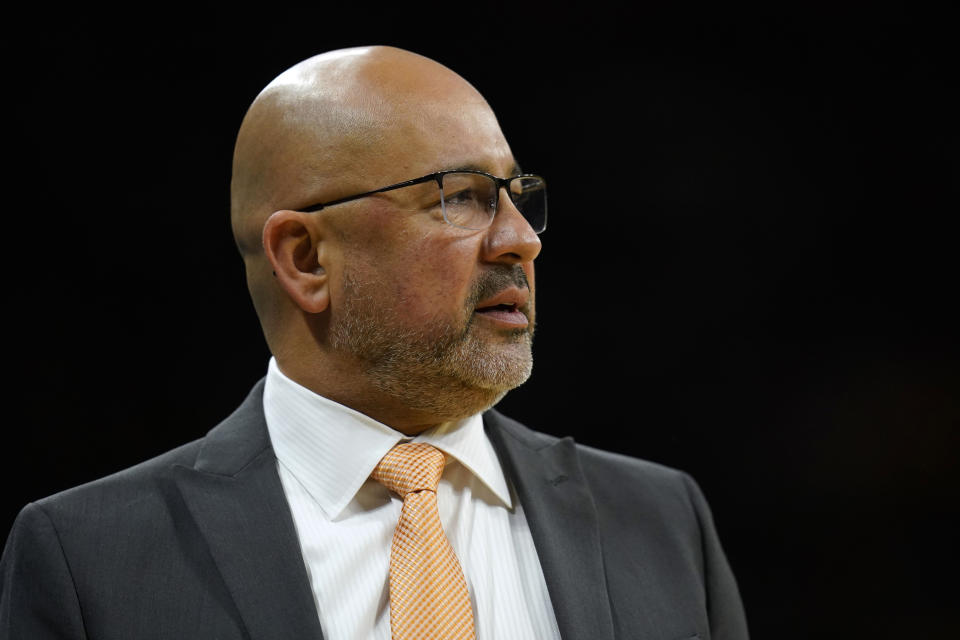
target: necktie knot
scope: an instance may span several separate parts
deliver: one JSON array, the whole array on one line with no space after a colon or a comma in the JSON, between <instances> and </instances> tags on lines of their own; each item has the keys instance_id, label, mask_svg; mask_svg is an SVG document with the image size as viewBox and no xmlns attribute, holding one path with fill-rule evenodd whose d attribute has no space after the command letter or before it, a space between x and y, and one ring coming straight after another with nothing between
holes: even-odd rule
<instances>
[{"instance_id":1,"label":"necktie knot","mask_svg":"<svg viewBox=\"0 0 960 640\"><path fill-rule=\"evenodd\" d=\"M435 492L445 464L445 458L443 453L429 444L409 442L396 445L380 461L372 473L372 477L392 491L405 498L408 493L426 490Z\"/></svg>"}]
</instances>

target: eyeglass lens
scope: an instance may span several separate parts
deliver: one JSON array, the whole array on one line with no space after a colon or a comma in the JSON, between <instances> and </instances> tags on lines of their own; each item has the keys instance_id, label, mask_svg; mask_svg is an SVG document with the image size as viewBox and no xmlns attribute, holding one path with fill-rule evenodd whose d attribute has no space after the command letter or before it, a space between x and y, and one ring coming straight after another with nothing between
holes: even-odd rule
<instances>
[{"instance_id":1,"label":"eyeglass lens","mask_svg":"<svg viewBox=\"0 0 960 640\"><path fill-rule=\"evenodd\" d=\"M498 189L496 181L485 175L473 173L449 173L442 176L442 200L444 216L449 223L455 226L470 229L484 229L490 225L496 213L498 201ZM536 176L524 176L512 179L508 186L508 191L515 207L520 211L536 233L543 231L546 225L546 191L544 179Z\"/></svg>"}]
</instances>

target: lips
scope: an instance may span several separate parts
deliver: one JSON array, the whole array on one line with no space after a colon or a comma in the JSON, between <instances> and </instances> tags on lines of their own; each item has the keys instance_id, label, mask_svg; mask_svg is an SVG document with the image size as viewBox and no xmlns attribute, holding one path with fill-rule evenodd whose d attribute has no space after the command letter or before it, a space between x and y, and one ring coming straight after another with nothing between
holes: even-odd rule
<instances>
[{"instance_id":1,"label":"lips","mask_svg":"<svg viewBox=\"0 0 960 640\"><path fill-rule=\"evenodd\" d=\"M481 316L486 317L499 323L515 327L529 325L528 310L529 290L512 287L501 291L495 295L479 302L475 307L475 313Z\"/></svg>"}]
</instances>

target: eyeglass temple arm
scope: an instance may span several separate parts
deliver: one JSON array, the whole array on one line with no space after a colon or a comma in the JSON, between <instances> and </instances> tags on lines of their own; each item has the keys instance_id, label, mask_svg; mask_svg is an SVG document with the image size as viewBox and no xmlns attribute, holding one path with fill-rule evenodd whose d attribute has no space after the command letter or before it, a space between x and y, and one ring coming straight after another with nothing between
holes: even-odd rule
<instances>
[{"instance_id":1,"label":"eyeglass temple arm","mask_svg":"<svg viewBox=\"0 0 960 640\"><path fill-rule=\"evenodd\" d=\"M438 185L442 184L440 174L431 174L431 175L409 180L366 192L316 204L299 210L306 213L319 211L327 207L351 201L372 195L413 185L418 184L432 180L436 180Z\"/></svg>"}]
</instances>

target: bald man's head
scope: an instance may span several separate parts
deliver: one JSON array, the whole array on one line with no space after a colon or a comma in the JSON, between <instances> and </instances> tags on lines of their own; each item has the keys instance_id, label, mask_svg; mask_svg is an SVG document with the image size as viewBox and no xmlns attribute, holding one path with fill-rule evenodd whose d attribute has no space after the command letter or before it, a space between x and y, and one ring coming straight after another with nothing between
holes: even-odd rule
<instances>
[{"instance_id":1,"label":"bald man's head","mask_svg":"<svg viewBox=\"0 0 960 640\"><path fill-rule=\"evenodd\" d=\"M379 46L338 50L318 55L295 65L276 78L256 97L241 125L234 152L231 197L232 226L238 247L244 256L260 252L263 223L274 210L300 206L342 195L365 186L371 170L393 160L396 166L402 166L405 142L419 138L424 129L440 127L453 106L471 103L486 104L482 96L463 78L429 58L396 48Z\"/></svg>"},{"instance_id":2,"label":"bald man's head","mask_svg":"<svg viewBox=\"0 0 960 640\"><path fill-rule=\"evenodd\" d=\"M517 173L512 152L489 105L468 82L444 66L416 54L386 46L332 51L299 63L271 82L252 103L239 132L234 156L232 190L232 226L246 266L248 286L271 351L283 371L304 386L393 426L413 431L484 409L530 374L533 315L533 261L540 249L539 237L509 198L503 198L489 228L469 229L446 224L437 181L421 181L406 187L348 200L306 213L305 209L448 170L476 169L498 177Z\"/></svg>"}]
</instances>

